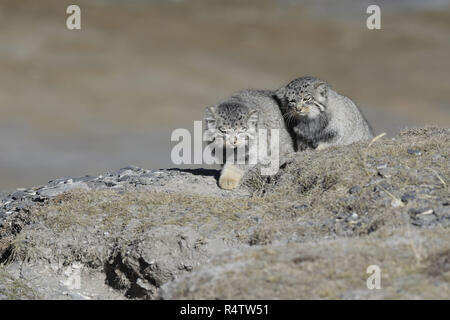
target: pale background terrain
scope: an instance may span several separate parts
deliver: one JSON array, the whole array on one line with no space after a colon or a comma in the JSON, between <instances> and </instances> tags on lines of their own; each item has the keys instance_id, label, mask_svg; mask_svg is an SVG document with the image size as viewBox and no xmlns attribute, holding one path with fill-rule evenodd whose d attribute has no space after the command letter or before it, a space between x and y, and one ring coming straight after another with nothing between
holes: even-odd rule
<instances>
[{"instance_id":1,"label":"pale background terrain","mask_svg":"<svg viewBox=\"0 0 450 320\"><path fill-rule=\"evenodd\" d=\"M172 130L180 127L192 129L194 120L202 120L204 107L242 88L276 88L301 75L314 75L325 79L338 91L350 97L359 104L377 133L386 131L392 136L405 126L432 124L449 127L450 123L450 8L449 1L250 1L132 1L0 0L0 191L46 183L50 179L65 176L95 175L132 164L148 168L173 167L170 158ZM367 3L379 3L382 8L382 31L369 31L365 25ZM82 8L82 31L70 31L65 28L66 7L74 2Z\"/></svg>"}]
</instances>

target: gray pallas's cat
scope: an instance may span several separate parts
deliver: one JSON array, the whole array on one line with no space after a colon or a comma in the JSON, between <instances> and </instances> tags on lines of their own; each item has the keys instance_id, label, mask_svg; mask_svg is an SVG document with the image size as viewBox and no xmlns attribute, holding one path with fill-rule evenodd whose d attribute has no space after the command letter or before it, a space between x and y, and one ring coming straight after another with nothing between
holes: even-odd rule
<instances>
[{"instance_id":1,"label":"gray pallas's cat","mask_svg":"<svg viewBox=\"0 0 450 320\"><path fill-rule=\"evenodd\" d=\"M373 132L370 126L354 102L348 98L334 91L326 82L314 77L307 76L293 80L285 86L277 90L275 96L279 104L288 128L294 139L297 152L308 148L317 149L322 149L332 145L346 145L358 141L373 138Z\"/></svg>"},{"instance_id":2,"label":"gray pallas's cat","mask_svg":"<svg viewBox=\"0 0 450 320\"><path fill-rule=\"evenodd\" d=\"M256 90L244 90L237 93L213 106L206 108L205 119L206 129L203 137L209 141L209 147L219 148L215 155L224 160L219 181L219 187L230 190L236 188L247 171L256 164L249 159L256 159L257 163L266 163L276 155L270 151L277 150L277 171L284 153L293 152L292 140L287 130L281 113L274 97L274 91ZM266 140L267 151L264 159L258 153L260 143L256 144L258 148L249 148L256 145L249 142L262 140ZM259 129L266 129L267 134L266 139L258 140L259 134L264 131ZM269 129L277 129L279 140L276 141L276 133ZM277 142L277 149L271 149L273 142ZM226 157L222 157L222 154L228 152ZM234 158L230 160L231 153Z\"/></svg>"}]
</instances>

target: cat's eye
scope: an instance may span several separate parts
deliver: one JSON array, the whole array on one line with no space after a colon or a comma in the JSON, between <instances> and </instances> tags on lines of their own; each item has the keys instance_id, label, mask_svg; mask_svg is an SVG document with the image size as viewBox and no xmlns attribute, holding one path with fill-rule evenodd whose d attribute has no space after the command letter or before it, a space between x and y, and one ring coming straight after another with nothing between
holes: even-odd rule
<instances>
[{"instance_id":1,"label":"cat's eye","mask_svg":"<svg viewBox=\"0 0 450 320\"><path fill-rule=\"evenodd\" d=\"M246 131L248 128L244 126L244 127L241 128L241 131Z\"/></svg>"},{"instance_id":2,"label":"cat's eye","mask_svg":"<svg viewBox=\"0 0 450 320\"><path fill-rule=\"evenodd\" d=\"M224 127L219 127L219 131L220 131L224 133L226 132L226 128Z\"/></svg>"}]
</instances>

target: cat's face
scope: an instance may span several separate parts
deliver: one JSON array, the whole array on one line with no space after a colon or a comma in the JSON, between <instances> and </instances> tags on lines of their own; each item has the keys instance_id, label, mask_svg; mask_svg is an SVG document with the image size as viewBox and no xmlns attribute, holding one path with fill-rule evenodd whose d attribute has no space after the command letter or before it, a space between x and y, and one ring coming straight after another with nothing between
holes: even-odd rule
<instances>
[{"instance_id":1,"label":"cat's face","mask_svg":"<svg viewBox=\"0 0 450 320\"><path fill-rule=\"evenodd\" d=\"M293 80L285 87L282 88L277 91L277 97L283 102L284 110L283 109L285 116L294 117L298 119L314 119L320 116L327 108L327 99L328 85L324 82L318 79L310 77L304 77Z\"/></svg>"},{"instance_id":2,"label":"cat's face","mask_svg":"<svg viewBox=\"0 0 450 320\"><path fill-rule=\"evenodd\" d=\"M249 108L244 105L237 103L224 103L216 107L210 107L206 109L206 117L205 117L207 128L215 138L216 142L222 140L226 148L237 148L245 146L247 143L247 138L252 138L255 134L258 115L256 110L249 110Z\"/></svg>"}]
</instances>

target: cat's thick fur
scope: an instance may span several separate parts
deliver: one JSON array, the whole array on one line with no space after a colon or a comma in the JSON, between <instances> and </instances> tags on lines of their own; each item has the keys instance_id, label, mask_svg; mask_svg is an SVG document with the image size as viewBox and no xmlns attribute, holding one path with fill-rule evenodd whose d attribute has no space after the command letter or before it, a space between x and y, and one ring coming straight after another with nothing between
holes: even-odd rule
<instances>
[{"instance_id":1,"label":"cat's thick fur","mask_svg":"<svg viewBox=\"0 0 450 320\"><path fill-rule=\"evenodd\" d=\"M245 138L257 138L259 129L267 129L268 135L268 140L273 139L270 135L270 129L278 129L279 135L279 151L278 158L282 164L283 155L294 150L292 140L285 126L285 123L274 96L274 92L267 90L243 90L220 102L211 107L206 108L205 117L205 122L206 126L205 137L210 143L219 144L237 154L237 147L242 146L244 144L249 145ZM238 154L234 162L226 161L223 165L219 181L219 187L230 190L237 187L245 174L254 164L249 164L250 152L258 152L255 150L250 150L246 148L245 154L241 154L241 159ZM244 164L237 164L239 159ZM267 147L270 151L270 140Z\"/></svg>"},{"instance_id":2,"label":"cat's thick fur","mask_svg":"<svg viewBox=\"0 0 450 320\"><path fill-rule=\"evenodd\" d=\"M294 139L297 152L308 148L315 149L322 149L334 145L345 145L362 140L373 138L373 132L369 124L355 103L348 98L336 92L324 81L314 77L306 76L294 80L276 91L275 97L278 102L286 122L287 127Z\"/></svg>"}]
</instances>

